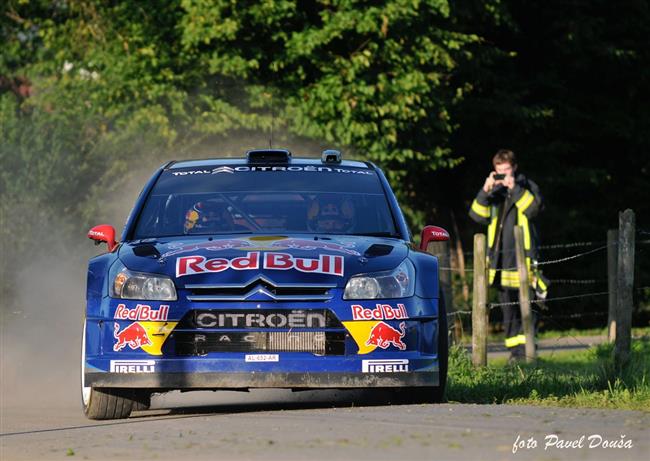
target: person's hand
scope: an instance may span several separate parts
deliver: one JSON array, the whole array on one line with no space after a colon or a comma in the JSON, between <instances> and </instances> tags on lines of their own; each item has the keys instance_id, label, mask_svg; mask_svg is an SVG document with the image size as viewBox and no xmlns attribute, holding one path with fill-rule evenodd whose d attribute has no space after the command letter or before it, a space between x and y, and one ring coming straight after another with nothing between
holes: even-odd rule
<instances>
[{"instance_id":1,"label":"person's hand","mask_svg":"<svg viewBox=\"0 0 650 461\"><path fill-rule=\"evenodd\" d=\"M514 176L510 175L508 175L504 178L503 183L509 190L512 190L514 188L515 184Z\"/></svg>"},{"instance_id":2,"label":"person's hand","mask_svg":"<svg viewBox=\"0 0 650 461\"><path fill-rule=\"evenodd\" d=\"M495 184L494 174L495 176L496 172L494 171L493 170L486 179L483 186L483 190L487 193L491 191Z\"/></svg>"}]
</instances>

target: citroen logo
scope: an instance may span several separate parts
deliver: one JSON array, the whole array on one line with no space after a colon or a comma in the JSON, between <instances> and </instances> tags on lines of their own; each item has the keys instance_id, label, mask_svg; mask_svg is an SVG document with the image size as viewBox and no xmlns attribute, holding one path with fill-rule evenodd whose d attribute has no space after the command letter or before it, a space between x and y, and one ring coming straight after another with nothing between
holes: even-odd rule
<instances>
[{"instance_id":1,"label":"citroen logo","mask_svg":"<svg viewBox=\"0 0 650 461\"><path fill-rule=\"evenodd\" d=\"M224 173L228 173L233 174L235 170L233 168L226 166L223 166L215 168L212 170L212 174Z\"/></svg>"}]
</instances>

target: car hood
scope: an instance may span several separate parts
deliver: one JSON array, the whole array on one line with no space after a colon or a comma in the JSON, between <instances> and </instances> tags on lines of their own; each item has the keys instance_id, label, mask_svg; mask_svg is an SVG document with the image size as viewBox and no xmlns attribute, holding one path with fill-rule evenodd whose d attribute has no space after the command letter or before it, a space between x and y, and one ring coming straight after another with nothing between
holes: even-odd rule
<instances>
[{"instance_id":1,"label":"car hood","mask_svg":"<svg viewBox=\"0 0 650 461\"><path fill-rule=\"evenodd\" d=\"M263 236L251 236L243 237L234 235L221 237L195 236L153 239L123 243L119 250L119 258L129 270L165 274L177 280L177 285L209 283L243 283L261 274L278 283L325 283L343 286L351 275L394 269L408 254L408 246L404 241L386 238L359 236L307 236L303 235Z\"/></svg>"}]
</instances>

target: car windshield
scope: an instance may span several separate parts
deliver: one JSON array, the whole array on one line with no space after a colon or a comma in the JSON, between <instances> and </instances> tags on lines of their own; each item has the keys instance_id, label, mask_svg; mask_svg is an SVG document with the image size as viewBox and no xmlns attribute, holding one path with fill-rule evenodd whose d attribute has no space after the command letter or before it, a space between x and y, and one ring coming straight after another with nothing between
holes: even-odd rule
<instances>
[{"instance_id":1,"label":"car windshield","mask_svg":"<svg viewBox=\"0 0 650 461\"><path fill-rule=\"evenodd\" d=\"M137 239L188 235L295 233L308 233L397 237L394 220L378 176L372 169L344 167L337 168L312 166L272 167L233 165L220 167L170 169L163 172L154 186L138 219L133 237Z\"/></svg>"}]
</instances>

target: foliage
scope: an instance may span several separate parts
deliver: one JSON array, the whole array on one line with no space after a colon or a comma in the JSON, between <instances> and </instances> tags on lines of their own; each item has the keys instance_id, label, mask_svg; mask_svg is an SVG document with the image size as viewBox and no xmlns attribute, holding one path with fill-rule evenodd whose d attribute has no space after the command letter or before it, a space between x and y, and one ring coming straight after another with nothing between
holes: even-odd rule
<instances>
[{"instance_id":1,"label":"foliage","mask_svg":"<svg viewBox=\"0 0 650 461\"><path fill-rule=\"evenodd\" d=\"M247 6L216 0L185 0L182 5L185 10L181 23L184 31L182 41L186 53L199 56L199 66L210 70L210 74L244 79L256 85L259 105L265 108L276 103L282 123L292 132L353 148L359 157L377 162L386 168L412 219L422 225L422 220L412 205L418 192L412 177L421 177L438 168L452 166L459 162L451 154L446 142L453 128L448 114L458 91L450 80L464 46L477 40L474 35L458 33L450 29L449 6L444 0L399 0L379 2L340 1L302 2L250 2Z\"/></svg>"}]
</instances>

